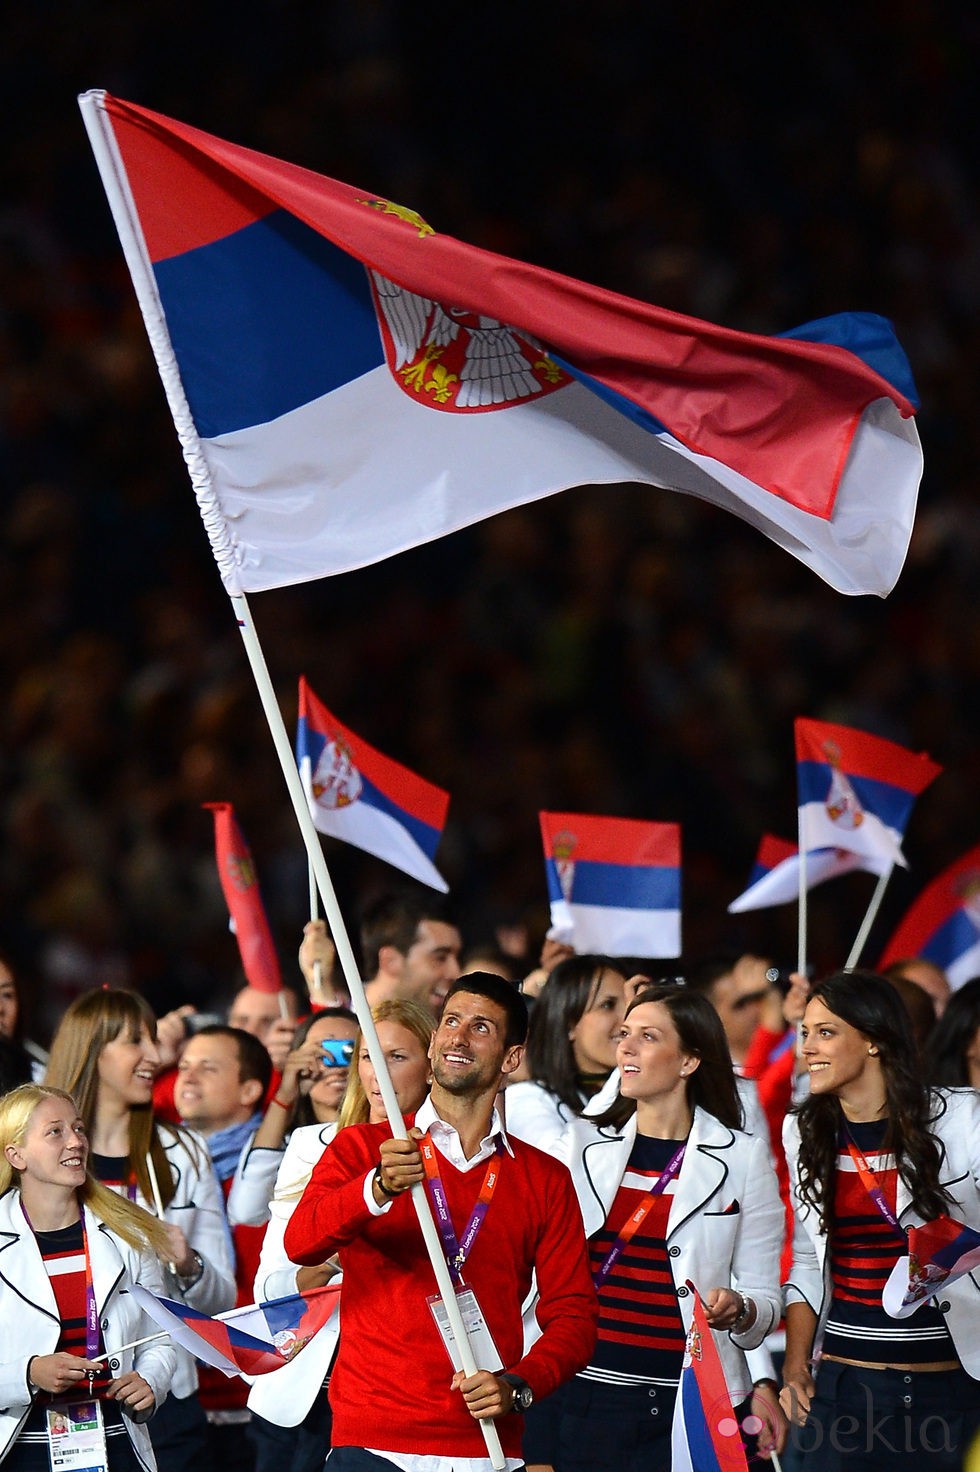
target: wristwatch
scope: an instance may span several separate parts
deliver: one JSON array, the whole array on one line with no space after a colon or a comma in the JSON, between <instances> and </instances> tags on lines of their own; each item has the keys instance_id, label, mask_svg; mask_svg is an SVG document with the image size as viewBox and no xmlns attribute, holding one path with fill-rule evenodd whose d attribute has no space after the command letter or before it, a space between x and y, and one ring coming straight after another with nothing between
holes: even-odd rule
<instances>
[{"instance_id":1,"label":"wristwatch","mask_svg":"<svg viewBox=\"0 0 980 1472\"><path fill-rule=\"evenodd\" d=\"M497 1377L510 1385L513 1393L512 1410L523 1413L529 1409L533 1403L533 1392L530 1386L524 1379L513 1373L503 1372Z\"/></svg>"}]
</instances>

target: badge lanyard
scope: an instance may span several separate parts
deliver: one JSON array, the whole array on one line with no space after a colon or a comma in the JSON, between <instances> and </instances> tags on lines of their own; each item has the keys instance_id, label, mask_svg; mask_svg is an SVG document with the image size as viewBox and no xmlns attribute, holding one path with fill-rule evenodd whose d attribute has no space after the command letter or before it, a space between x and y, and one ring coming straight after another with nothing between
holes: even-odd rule
<instances>
[{"instance_id":1,"label":"badge lanyard","mask_svg":"<svg viewBox=\"0 0 980 1472\"><path fill-rule=\"evenodd\" d=\"M906 1233L888 1202L865 1155L857 1146L850 1135L850 1131L845 1128L845 1144L866 1192L881 1215L901 1236L905 1237Z\"/></svg>"},{"instance_id":2,"label":"badge lanyard","mask_svg":"<svg viewBox=\"0 0 980 1472\"><path fill-rule=\"evenodd\" d=\"M436 1223L450 1273L455 1284L462 1283L462 1269L484 1220L498 1182L503 1145L499 1139L488 1165L480 1190L461 1239L457 1238L452 1222L446 1193L439 1174L435 1147L428 1132L419 1143L426 1180L426 1186L435 1211Z\"/></svg>"},{"instance_id":3,"label":"badge lanyard","mask_svg":"<svg viewBox=\"0 0 980 1472\"><path fill-rule=\"evenodd\" d=\"M624 1224L612 1247L593 1278L595 1289L600 1289L615 1263L646 1219L653 1207L656 1200L679 1174L686 1150L685 1140L671 1158L653 1186L648 1190L639 1204Z\"/></svg>"},{"instance_id":4,"label":"badge lanyard","mask_svg":"<svg viewBox=\"0 0 980 1472\"><path fill-rule=\"evenodd\" d=\"M79 1210L85 1262L85 1298L86 1304L85 1317L86 1359L93 1360L99 1358L100 1342L100 1329L98 1309L94 1288L91 1260L83 1210ZM36 1238L36 1232L26 1209L21 1201L21 1209L29 1227Z\"/></svg>"}]
</instances>

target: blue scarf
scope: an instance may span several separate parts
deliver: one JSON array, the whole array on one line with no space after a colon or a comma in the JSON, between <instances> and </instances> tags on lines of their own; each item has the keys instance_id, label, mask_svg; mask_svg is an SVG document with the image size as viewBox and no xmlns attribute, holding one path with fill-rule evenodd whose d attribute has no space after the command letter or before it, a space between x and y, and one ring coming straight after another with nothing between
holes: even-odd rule
<instances>
[{"instance_id":1,"label":"blue scarf","mask_svg":"<svg viewBox=\"0 0 980 1472\"><path fill-rule=\"evenodd\" d=\"M257 1112L246 1122L229 1126L212 1134L206 1139L213 1165L219 1181L224 1182L234 1175L244 1148L261 1123L263 1116L261 1112Z\"/></svg>"}]
</instances>

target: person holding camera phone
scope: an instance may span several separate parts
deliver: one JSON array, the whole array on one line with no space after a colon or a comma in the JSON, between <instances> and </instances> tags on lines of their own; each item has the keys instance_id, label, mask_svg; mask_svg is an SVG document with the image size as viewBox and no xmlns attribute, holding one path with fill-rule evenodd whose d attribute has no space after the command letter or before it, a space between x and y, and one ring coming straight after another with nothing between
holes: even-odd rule
<instances>
[{"instance_id":1,"label":"person holding camera phone","mask_svg":"<svg viewBox=\"0 0 980 1472\"><path fill-rule=\"evenodd\" d=\"M270 1203L287 1138L297 1127L335 1123L345 1094L358 1027L355 1015L349 1009L335 1005L314 1013L297 1026L277 1090L241 1157L228 1198L228 1212L231 1225L262 1226L270 1219Z\"/></svg>"}]
</instances>

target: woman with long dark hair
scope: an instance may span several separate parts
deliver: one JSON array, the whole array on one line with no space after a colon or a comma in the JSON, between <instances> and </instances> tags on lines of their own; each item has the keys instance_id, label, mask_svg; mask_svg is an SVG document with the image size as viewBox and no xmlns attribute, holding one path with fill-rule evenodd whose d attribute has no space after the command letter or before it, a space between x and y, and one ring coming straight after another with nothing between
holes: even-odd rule
<instances>
[{"instance_id":1,"label":"woman with long dark hair","mask_svg":"<svg viewBox=\"0 0 980 1472\"><path fill-rule=\"evenodd\" d=\"M155 1016L141 995L126 990L100 989L83 994L66 1010L52 1042L46 1083L63 1088L75 1097L90 1140L92 1173L102 1182L160 1217L168 1243L167 1294L210 1316L233 1307L235 1299L234 1261L221 1193L204 1139L193 1131L155 1120L151 1093L158 1064ZM197 1395L198 1384L193 1355L178 1347L177 1366L170 1397L154 1421L153 1438L158 1465L165 1472L210 1472L207 1421Z\"/></svg>"},{"instance_id":2,"label":"woman with long dark hair","mask_svg":"<svg viewBox=\"0 0 980 1472\"><path fill-rule=\"evenodd\" d=\"M980 1111L974 1090L932 1091L924 1079L906 1010L890 983L870 972L834 974L813 987L801 1027L802 1048L810 1079L810 1095L787 1122L786 1145L797 1214L793 1266L787 1291L787 1343L782 1400L785 1411L801 1429L796 1438L807 1461L821 1472L878 1468L886 1454L890 1472L945 1472L957 1469L980 1419L980 1293L970 1274L947 1284L906 1319L889 1317L881 1297L895 1264L909 1253L907 1229L946 1216L980 1230Z\"/></svg>"},{"instance_id":3,"label":"woman with long dark hair","mask_svg":"<svg viewBox=\"0 0 980 1472\"><path fill-rule=\"evenodd\" d=\"M504 1096L507 1131L549 1153L555 1149L570 1121L577 1117L602 1087L615 1067L618 1036L625 1012L626 978L613 960L597 955L576 955L556 964L531 1009L526 1054L527 1079L509 1085Z\"/></svg>"},{"instance_id":4,"label":"woman with long dark hair","mask_svg":"<svg viewBox=\"0 0 980 1472\"><path fill-rule=\"evenodd\" d=\"M723 1027L709 1000L676 984L645 989L627 1008L617 1047L620 1095L597 1117L572 1122L560 1153L570 1167L585 1221L600 1306L599 1334L591 1363L562 1390L556 1472L638 1472L670 1464L672 1425L685 1346L692 1328L694 1291L701 1295L721 1358L734 1410L725 1412L750 1434L762 1428L753 1421L753 1382L743 1353L758 1346L779 1321L782 1307L778 1284L783 1213L765 1141L742 1132L742 1110Z\"/></svg>"},{"instance_id":5,"label":"woman with long dark hair","mask_svg":"<svg viewBox=\"0 0 980 1472\"><path fill-rule=\"evenodd\" d=\"M155 1464L146 1422L166 1396L175 1365L175 1351L138 1306L131 1290L136 1282L156 1295L164 1292L158 1255L169 1248L164 1228L144 1211L98 1184L88 1171L88 1138L75 1101L62 1090L26 1083L0 1099L0 1313L7 1337L0 1365L0 1458L12 1472L49 1472L49 1447L69 1458L66 1446L74 1425L98 1425L103 1443L100 1453L111 1472L152 1472Z\"/></svg>"}]
</instances>

